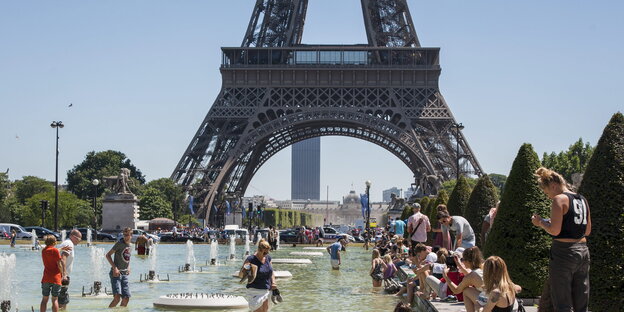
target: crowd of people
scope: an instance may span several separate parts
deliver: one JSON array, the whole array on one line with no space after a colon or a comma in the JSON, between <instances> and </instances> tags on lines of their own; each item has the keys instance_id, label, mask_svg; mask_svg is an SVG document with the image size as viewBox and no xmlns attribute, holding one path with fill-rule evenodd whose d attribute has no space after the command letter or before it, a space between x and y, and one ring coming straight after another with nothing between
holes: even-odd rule
<instances>
[{"instance_id":1,"label":"crowd of people","mask_svg":"<svg viewBox=\"0 0 624 312\"><path fill-rule=\"evenodd\" d=\"M445 205L438 205L437 210L438 226L432 227L429 218L420 212L420 206L415 202L412 215L406 220L395 220L376 242L372 254L370 273L373 287L385 286L389 292L396 291L391 282L398 268L412 273L395 295L400 296L406 295L406 300L397 304L394 311L409 311L415 296L428 300L437 300L451 302L463 301L466 312L517 311L522 304L515 298L522 288L511 280L505 260L495 255L484 260L481 250L475 244L475 232L464 217L449 215ZM582 195L572 192L565 180L560 174L545 168L539 168L535 173L539 186L552 201L550 218L543 218L535 213L531 219L532 224L544 230L553 237L550 255L549 276L547 282L547 302L556 311L587 311L589 295L589 254L585 237L591 233L591 220L588 203ZM496 217L497 208L493 207L484 217L484 224L481 230L481 241L485 242ZM434 235L428 236L429 231Z\"/></svg>"},{"instance_id":2,"label":"crowd of people","mask_svg":"<svg viewBox=\"0 0 624 312\"><path fill-rule=\"evenodd\" d=\"M522 288L511 280L505 260L494 255L484 260L481 250L476 245L475 232L464 217L450 215L444 204L437 207L437 223L435 227L426 215L420 212L420 206L416 203L412 205L413 213L407 220L395 220L374 241L369 273L373 287L382 287L398 296L405 296L405 300L396 305L395 311L409 311L415 297L451 302L463 301L466 312L518 311L519 301L515 299ZM583 312L587 311L589 295L589 254L585 237L591 234L591 217L587 200L581 195L570 190L562 176L551 170L541 168L536 171L537 181L543 191L552 200L550 218L544 218L536 214L530 219L533 225L544 230L553 237L549 267L548 296L555 311L566 311ZM45 248L41 251L44 270L41 282L42 296L40 311L46 311L49 299L55 312L69 304L67 292L70 282L75 248L83 237L78 230L72 230L68 238L57 247L54 235L45 236ZM270 227L268 241L261 239L255 253L244 260L241 272L252 276L246 287L250 310L262 312L269 310L269 299L281 301L281 296L277 287L269 253L275 246L277 230ZM111 267L109 274L114 298L108 307L127 306L131 296L128 280L130 269L132 229L124 228L123 235L106 254L106 258ZM326 248L332 269L339 270L342 263L341 253L349 242L342 237ZM484 218L487 223L483 228L481 234L485 242L496 216L496 209L492 209ZM305 241L311 244L318 235L314 229L302 229L301 233L310 238ZM363 236L367 238L364 247L372 240L373 232L366 232ZM406 278L399 284L395 278L402 274Z\"/></svg>"}]
</instances>

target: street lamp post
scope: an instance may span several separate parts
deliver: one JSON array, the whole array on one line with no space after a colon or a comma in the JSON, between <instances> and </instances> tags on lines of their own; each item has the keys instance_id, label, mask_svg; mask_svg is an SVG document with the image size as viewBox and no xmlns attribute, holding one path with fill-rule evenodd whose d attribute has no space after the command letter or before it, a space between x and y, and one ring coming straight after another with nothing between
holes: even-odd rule
<instances>
[{"instance_id":1,"label":"street lamp post","mask_svg":"<svg viewBox=\"0 0 624 312\"><path fill-rule=\"evenodd\" d=\"M464 129L464 127L462 123L457 123L453 124L453 126L456 130L456 138L455 136L456 142L456 178L458 181L460 174L460 157L461 157L459 149L459 141L460 131Z\"/></svg>"},{"instance_id":2,"label":"street lamp post","mask_svg":"<svg viewBox=\"0 0 624 312\"><path fill-rule=\"evenodd\" d=\"M56 160L55 171L55 196L54 219L54 231L57 232L58 230L58 162L59 150L58 146L59 136L59 128L63 128L64 124L60 121L54 121L51 123L51 127L56 129L56 152L55 156Z\"/></svg>"},{"instance_id":3,"label":"street lamp post","mask_svg":"<svg viewBox=\"0 0 624 312\"><path fill-rule=\"evenodd\" d=\"M372 183L369 179L365 182L366 188L367 203L366 220L366 224L365 229L366 227L366 232L368 233L370 229L370 210L371 206L370 201L370 187Z\"/></svg>"},{"instance_id":4,"label":"street lamp post","mask_svg":"<svg viewBox=\"0 0 624 312\"><path fill-rule=\"evenodd\" d=\"M94 186L93 191L94 189L93 200L94 220L94 230L96 230L97 232L98 226L98 220L96 204L97 204L97 186L99 185L100 181L97 179L93 179L92 182L93 187Z\"/></svg>"}]
</instances>

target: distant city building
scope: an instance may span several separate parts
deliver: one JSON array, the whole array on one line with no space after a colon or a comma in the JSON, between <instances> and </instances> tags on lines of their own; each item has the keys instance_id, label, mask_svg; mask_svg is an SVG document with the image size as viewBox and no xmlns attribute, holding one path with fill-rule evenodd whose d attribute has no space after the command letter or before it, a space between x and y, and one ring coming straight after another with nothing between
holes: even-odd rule
<instances>
[{"instance_id":1,"label":"distant city building","mask_svg":"<svg viewBox=\"0 0 624 312\"><path fill-rule=\"evenodd\" d=\"M320 137L316 137L296 143L292 145L291 200L320 200Z\"/></svg>"},{"instance_id":2,"label":"distant city building","mask_svg":"<svg viewBox=\"0 0 624 312\"><path fill-rule=\"evenodd\" d=\"M383 192L382 199L383 202L390 202L391 200L391 194L395 193L394 194L398 197L396 198L402 198L402 189L398 189L397 187L392 187L392 188L385 190L381 191Z\"/></svg>"}]
</instances>

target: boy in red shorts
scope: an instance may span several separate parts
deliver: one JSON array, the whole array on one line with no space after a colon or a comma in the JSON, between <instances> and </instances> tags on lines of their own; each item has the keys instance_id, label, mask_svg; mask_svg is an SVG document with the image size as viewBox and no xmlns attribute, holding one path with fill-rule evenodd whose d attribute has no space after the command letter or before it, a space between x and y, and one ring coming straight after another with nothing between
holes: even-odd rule
<instances>
[{"instance_id":1,"label":"boy in red shorts","mask_svg":"<svg viewBox=\"0 0 624 312\"><path fill-rule=\"evenodd\" d=\"M40 304L40 311L43 312L47 310L47 304L50 294L52 294L52 311L57 312L59 308L58 302L58 298L61 287L61 281L64 275L64 267L61 260L61 256L59 250L54 247L56 243L56 238L52 235L47 235L44 237L46 246L42 252L42 258L44 266L44 271L41 283L43 297Z\"/></svg>"}]
</instances>

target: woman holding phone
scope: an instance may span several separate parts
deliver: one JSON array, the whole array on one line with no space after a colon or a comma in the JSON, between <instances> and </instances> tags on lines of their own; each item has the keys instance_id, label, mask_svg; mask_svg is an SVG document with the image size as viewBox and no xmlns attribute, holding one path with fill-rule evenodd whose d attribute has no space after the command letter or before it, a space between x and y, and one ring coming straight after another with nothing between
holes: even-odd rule
<instances>
[{"instance_id":1,"label":"woman holding phone","mask_svg":"<svg viewBox=\"0 0 624 312\"><path fill-rule=\"evenodd\" d=\"M585 237L591 234L591 218L588 202L582 195L570 191L564 178L555 171L542 167L534 172L541 190L552 200L550 219L544 219L538 214L533 214L532 223L536 226L542 228L553 237L550 254L549 275L551 296L555 311L569 311L582 312L587 311L589 296L589 274L590 256Z\"/></svg>"}]
</instances>

